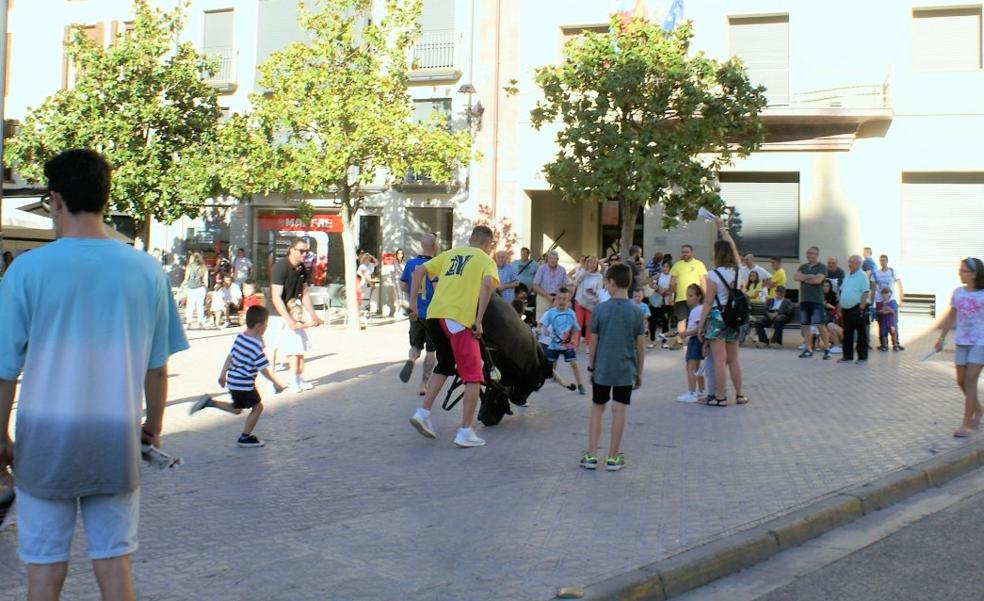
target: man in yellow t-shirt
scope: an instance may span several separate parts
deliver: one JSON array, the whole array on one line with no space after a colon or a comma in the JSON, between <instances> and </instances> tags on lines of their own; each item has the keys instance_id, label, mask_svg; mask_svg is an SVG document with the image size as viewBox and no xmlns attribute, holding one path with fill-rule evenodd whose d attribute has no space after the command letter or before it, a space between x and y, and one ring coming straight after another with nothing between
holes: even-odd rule
<instances>
[{"instance_id":1,"label":"man in yellow t-shirt","mask_svg":"<svg viewBox=\"0 0 984 601\"><path fill-rule=\"evenodd\" d=\"M476 226L473 231L467 247L458 247L447 251L415 268L411 284L410 298L416 298L425 275L439 280L428 308L426 326L436 348L437 363L428 382L422 405L410 419L410 423L425 437L436 438L436 433L429 418L432 406L447 378L457 373L465 385L463 401L462 424L455 437L454 444L460 447L475 447L484 445L485 441L477 436L471 426L477 410L481 384L484 380L481 352L478 340L482 334L482 321L492 295L499 283L497 264L488 256L493 246L493 231L485 226ZM411 318L417 318L412 307Z\"/></svg>"},{"instance_id":2,"label":"man in yellow t-shirt","mask_svg":"<svg viewBox=\"0 0 984 601\"><path fill-rule=\"evenodd\" d=\"M669 273L670 277L669 289L674 292L674 316L677 321L678 338L677 336L677 348L682 346L690 309L687 304L687 288L692 284L697 284L704 290L707 271L706 266L698 259L693 257L693 246L686 244L681 247L681 259L674 264Z\"/></svg>"},{"instance_id":3,"label":"man in yellow t-shirt","mask_svg":"<svg viewBox=\"0 0 984 601\"><path fill-rule=\"evenodd\" d=\"M780 257L773 257L771 260L771 265L773 272L771 279L771 282L767 283L768 290L767 297L770 300L775 298L775 291L777 286L781 286L786 287L787 277L785 272L782 266Z\"/></svg>"}]
</instances>

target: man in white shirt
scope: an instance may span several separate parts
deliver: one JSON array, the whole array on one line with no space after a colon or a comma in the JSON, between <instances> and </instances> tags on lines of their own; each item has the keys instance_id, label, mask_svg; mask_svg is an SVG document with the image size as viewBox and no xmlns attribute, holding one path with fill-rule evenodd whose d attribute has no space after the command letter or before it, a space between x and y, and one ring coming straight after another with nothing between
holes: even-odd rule
<instances>
[{"instance_id":1,"label":"man in white shirt","mask_svg":"<svg viewBox=\"0 0 984 601\"><path fill-rule=\"evenodd\" d=\"M252 277L253 265L250 259L246 257L244 248L238 248L236 257L233 261L233 274L236 285L241 289L244 282Z\"/></svg>"},{"instance_id":2,"label":"man in white shirt","mask_svg":"<svg viewBox=\"0 0 984 601\"><path fill-rule=\"evenodd\" d=\"M742 260L742 264L739 268L739 281L742 286L747 285L750 273L753 271L757 272L762 285L763 289L768 289L771 282L771 273L756 264L754 255L750 253L744 256Z\"/></svg>"}]
</instances>

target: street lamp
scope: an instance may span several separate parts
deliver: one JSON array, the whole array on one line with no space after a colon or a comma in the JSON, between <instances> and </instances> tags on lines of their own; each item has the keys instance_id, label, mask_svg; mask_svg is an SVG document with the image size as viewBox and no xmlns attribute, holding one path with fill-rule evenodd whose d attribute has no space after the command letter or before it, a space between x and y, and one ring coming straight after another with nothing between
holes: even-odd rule
<instances>
[{"instance_id":1,"label":"street lamp","mask_svg":"<svg viewBox=\"0 0 984 601\"><path fill-rule=\"evenodd\" d=\"M474 131L481 131L482 119L485 109L479 100L473 107L472 102L472 95L478 93L473 84L467 83L460 86L458 93L468 95L468 106L466 110L466 114L468 119L469 128L471 131L474 122Z\"/></svg>"}]
</instances>

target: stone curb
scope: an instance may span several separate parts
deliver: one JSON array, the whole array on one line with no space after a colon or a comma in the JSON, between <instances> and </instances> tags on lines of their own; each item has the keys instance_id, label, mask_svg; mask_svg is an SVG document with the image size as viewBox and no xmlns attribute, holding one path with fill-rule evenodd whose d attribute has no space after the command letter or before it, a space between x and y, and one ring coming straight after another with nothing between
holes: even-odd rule
<instances>
[{"instance_id":1,"label":"stone curb","mask_svg":"<svg viewBox=\"0 0 984 601\"><path fill-rule=\"evenodd\" d=\"M733 534L586 587L584 599L588 601L665 601L718 579L750 567L779 553L871 513L890 506L927 489L940 486L953 479L984 465L984 441L976 441L964 447L952 450L930 460L889 474L871 482L846 490L753 528Z\"/></svg>"}]
</instances>

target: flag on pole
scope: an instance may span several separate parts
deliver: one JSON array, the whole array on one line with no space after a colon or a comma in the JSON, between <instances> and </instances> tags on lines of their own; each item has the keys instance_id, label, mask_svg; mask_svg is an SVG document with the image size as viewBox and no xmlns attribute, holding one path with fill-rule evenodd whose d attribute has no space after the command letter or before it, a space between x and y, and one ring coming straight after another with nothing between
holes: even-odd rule
<instances>
[{"instance_id":1,"label":"flag on pole","mask_svg":"<svg viewBox=\"0 0 984 601\"><path fill-rule=\"evenodd\" d=\"M673 0L671 5L664 18L662 24L662 29L668 32L673 30L677 24L683 19L684 13L684 4L683 0Z\"/></svg>"}]
</instances>

